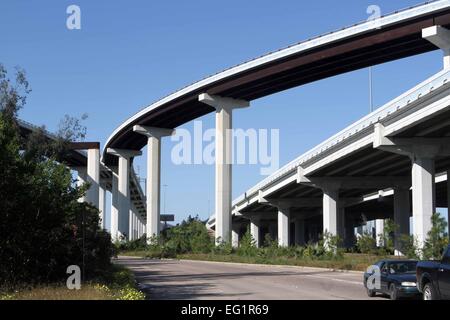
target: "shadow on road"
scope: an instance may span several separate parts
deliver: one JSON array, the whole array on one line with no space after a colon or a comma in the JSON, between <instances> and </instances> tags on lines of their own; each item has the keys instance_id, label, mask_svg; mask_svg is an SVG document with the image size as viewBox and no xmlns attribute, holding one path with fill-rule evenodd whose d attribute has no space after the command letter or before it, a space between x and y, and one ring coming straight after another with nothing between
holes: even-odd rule
<instances>
[{"instance_id":1,"label":"shadow on road","mask_svg":"<svg viewBox=\"0 0 450 320\"><path fill-rule=\"evenodd\" d=\"M123 258L115 262L120 264L125 265L133 271L137 280L140 284L140 288L153 300L171 300L220 298L229 299L239 296L241 298L253 294L248 292L230 293L226 293L217 288L214 279L228 279L232 280L249 279L266 278L269 283L271 277L290 276L296 277L300 274L304 276L315 276L323 274L330 274L330 271L290 271L282 270L278 271L252 270L244 270L237 268L227 272L220 270L215 270L215 265L209 265L207 272L196 271L186 269L185 272L181 272L174 266L179 266L181 262L174 260L165 260L129 259ZM327 287L332 285L328 283L321 283L322 286L327 285L326 291L331 289Z\"/></svg>"}]
</instances>

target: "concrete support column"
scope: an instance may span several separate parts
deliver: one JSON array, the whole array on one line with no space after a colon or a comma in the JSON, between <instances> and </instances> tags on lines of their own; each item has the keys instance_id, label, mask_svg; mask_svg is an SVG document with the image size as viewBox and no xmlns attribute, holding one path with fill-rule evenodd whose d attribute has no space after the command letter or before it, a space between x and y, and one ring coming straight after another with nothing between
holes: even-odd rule
<instances>
[{"instance_id":1,"label":"concrete support column","mask_svg":"<svg viewBox=\"0 0 450 320\"><path fill-rule=\"evenodd\" d=\"M268 228L269 234L272 240L276 240L278 236L277 233L277 225L270 223L269 224Z\"/></svg>"},{"instance_id":2,"label":"concrete support column","mask_svg":"<svg viewBox=\"0 0 450 320\"><path fill-rule=\"evenodd\" d=\"M422 30L422 38L426 39L442 50L444 56L443 61L444 69L450 68L450 31L442 26L437 25L429 27Z\"/></svg>"},{"instance_id":3,"label":"concrete support column","mask_svg":"<svg viewBox=\"0 0 450 320\"><path fill-rule=\"evenodd\" d=\"M239 239L240 241L239 234L239 226L233 226L232 229L232 235L231 233L232 239L232 247L234 248L238 248L239 246Z\"/></svg>"},{"instance_id":4,"label":"concrete support column","mask_svg":"<svg viewBox=\"0 0 450 320\"><path fill-rule=\"evenodd\" d=\"M305 225L305 220L302 218L298 218L294 220L295 230L295 244L298 245L303 246L306 244L305 241L305 234L306 230Z\"/></svg>"},{"instance_id":5,"label":"concrete support column","mask_svg":"<svg viewBox=\"0 0 450 320\"><path fill-rule=\"evenodd\" d=\"M377 246L380 247L384 246L384 223L385 223L383 219L379 219L375 220L375 225L376 233L375 231L376 236Z\"/></svg>"},{"instance_id":6,"label":"concrete support column","mask_svg":"<svg viewBox=\"0 0 450 320\"><path fill-rule=\"evenodd\" d=\"M127 239L129 239L130 206L131 205L130 198L129 180L130 174L131 158L135 156L141 155L141 152L139 151L116 149L108 149L108 153L116 156L119 158L118 175L118 221L119 219L118 228L120 236L126 236Z\"/></svg>"},{"instance_id":7,"label":"concrete support column","mask_svg":"<svg viewBox=\"0 0 450 320\"><path fill-rule=\"evenodd\" d=\"M86 196L86 201L91 204L98 208L99 208L99 194L100 172L100 153L99 149L95 148L96 149L88 149L87 154L87 182L91 185L87 191Z\"/></svg>"},{"instance_id":8,"label":"concrete support column","mask_svg":"<svg viewBox=\"0 0 450 320\"><path fill-rule=\"evenodd\" d=\"M346 235L345 228L346 228L345 223L346 217L345 213L345 209L344 207L340 207L339 209L338 207L337 224L337 234L341 240L343 242L340 244L344 244Z\"/></svg>"},{"instance_id":9,"label":"concrete support column","mask_svg":"<svg viewBox=\"0 0 450 320\"><path fill-rule=\"evenodd\" d=\"M135 222L134 219L135 218L134 211L131 204L130 203L129 216L129 227L128 236L128 240L131 241L135 239L134 234L134 227L135 229L134 222Z\"/></svg>"},{"instance_id":10,"label":"concrete support column","mask_svg":"<svg viewBox=\"0 0 450 320\"><path fill-rule=\"evenodd\" d=\"M105 215L106 213L106 205L105 201L106 197L106 186L101 184L99 186L99 201L100 221L100 226L102 229L106 229L105 221L106 217Z\"/></svg>"},{"instance_id":11,"label":"concrete support column","mask_svg":"<svg viewBox=\"0 0 450 320\"><path fill-rule=\"evenodd\" d=\"M141 236L141 223L140 219L139 214L140 213L136 212L136 226L137 238L139 239Z\"/></svg>"},{"instance_id":12,"label":"concrete support column","mask_svg":"<svg viewBox=\"0 0 450 320\"><path fill-rule=\"evenodd\" d=\"M250 225L250 232L253 239L257 248L261 247L260 230L260 219L258 218L251 218Z\"/></svg>"},{"instance_id":13,"label":"concrete support column","mask_svg":"<svg viewBox=\"0 0 450 320\"><path fill-rule=\"evenodd\" d=\"M228 241L228 237L231 221L231 196L232 179L231 156L232 151L231 144L232 109L222 108L216 112L216 151L215 186L216 192L215 196L216 228L216 240Z\"/></svg>"},{"instance_id":14,"label":"concrete support column","mask_svg":"<svg viewBox=\"0 0 450 320\"><path fill-rule=\"evenodd\" d=\"M161 137L173 135L175 131L170 129L141 126L137 125L132 129L138 133L148 137L147 150L147 183L146 187L147 221L147 229L146 234L149 239L160 234L160 206L161 170Z\"/></svg>"},{"instance_id":15,"label":"concrete support column","mask_svg":"<svg viewBox=\"0 0 450 320\"><path fill-rule=\"evenodd\" d=\"M149 137L147 147L147 183L146 187L147 215L147 234L150 238L155 236L159 236L160 232L160 187L161 183L160 172L161 162L160 161L161 146L159 138Z\"/></svg>"},{"instance_id":16,"label":"concrete support column","mask_svg":"<svg viewBox=\"0 0 450 320\"><path fill-rule=\"evenodd\" d=\"M143 217L139 216L139 235L138 235L140 239L142 237L144 233L143 228L144 227L143 224L142 218Z\"/></svg>"},{"instance_id":17,"label":"concrete support column","mask_svg":"<svg viewBox=\"0 0 450 320\"><path fill-rule=\"evenodd\" d=\"M138 213L135 209L135 238L138 239L139 239L140 235L139 234L139 220Z\"/></svg>"},{"instance_id":18,"label":"concrete support column","mask_svg":"<svg viewBox=\"0 0 450 320\"><path fill-rule=\"evenodd\" d=\"M134 213L134 220L135 222L134 227L135 239L138 239L139 237L139 223L138 214L135 208Z\"/></svg>"},{"instance_id":19,"label":"concrete support column","mask_svg":"<svg viewBox=\"0 0 450 320\"><path fill-rule=\"evenodd\" d=\"M396 224L397 228L394 239L395 255L402 256L403 254L401 246L401 240L402 236L410 234L410 217L411 207L410 202L409 189L405 188L395 188L394 191L394 223Z\"/></svg>"},{"instance_id":20,"label":"concrete support column","mask_svg":"<svg viewBox=\"0 0 450 320\"><path fill-rule=\"evenodd\" d=\"M87 181L87 168L85 167L78 167L74 169L77 171L77 181L76 183L78 187L82 187ZM78 201L81 203L85 202L86 200L86 196L82 196Z\"/></svg>"},{"instance_id":21,"label":"concrete support column","mask_svg":"<svg viewBox=\"0 0 450 320\"><path fill-rule=\"evenodd\" d=\"M338 189L334 189L330 188L331 189L324 189L323 192L323 233L329 233L334 236L338 235L337 214L338 216L338 205L339 193Z\"/></svg>"},{"instance_id":22,"label":"concrete support column","mask_svg":"<svg viewBox=\"0 0 450 320\"><path fill-rule=\"evenodd\" d=\"M112 180L111 201L111 232L112 240L115 241L119 240L118 228L119 224L119 214L118 216L119 209L119 205L118 207L119 202L118 197L119 199L118 184L118 176L113 171L112 176Z\"/></svg>"},{"instance_id":23,"label":"concrete support column","mask_svg":"<svg viewBox=\"0 0 450 320\"><path fill-rule=\"evenodd\" d=\"M215 154L216 159L215 178L215 204L216 226L215 231L216 243L226 242L230 241L231 217L232 189L232 112L234 108L241 108L250 106L247 101L237 100L223 97L213 96L206 94L199 95L199 101L209 105L216 109L216 131Z\"/></svg>"},{"instance_id":24,"label":"concrete support column","mask_svg":"<svg viewBox=\"0 0 450 320\"><path fill-rule=\"evenodd\" d=\"M413 157L412 174L412 189L413 194L412 198L413 208L413 218L414 234L417 238L419 248L423 248L427 235L431 228L431 217L435 210L435 186L434 175L435 173L434 160L420 157Z\"/></svg>"},{"instance_id":25,"label":"concrete support column","mask_svg":"<svg viewBox=\"0 0 450 320\"><path fill-rule=\"evenodd\" d=\"M355 226L353 219L346 217L345 222L345 233L344 246L347 248L351 248L355 246L356 245Z\"/></svg>"},{"instance_id":26,"label":"concrete support column","mask_svg":"<svg viewBox=\"0 0 450 320\"><path fill-rule=\"evenodd\" d=\"M289 242L290 236L289 237L290 215L290 208L278 208L278 245L281 247L287 247L289 246Z\"/></svg>"},{"instance_id":27,"label":"concrete support column","mask_svg":"<svg viewBox=\"0 0 450 320\"><path fill-rule=\"evenodd\" d=\"M118 204L119 210L118 214L119 220L119 233L123 236L128 236L129 232L129 222L130 200L129 178L130 170L130 158L126 157L119 157L118 178Z\"/></svg>"}]
</instances>

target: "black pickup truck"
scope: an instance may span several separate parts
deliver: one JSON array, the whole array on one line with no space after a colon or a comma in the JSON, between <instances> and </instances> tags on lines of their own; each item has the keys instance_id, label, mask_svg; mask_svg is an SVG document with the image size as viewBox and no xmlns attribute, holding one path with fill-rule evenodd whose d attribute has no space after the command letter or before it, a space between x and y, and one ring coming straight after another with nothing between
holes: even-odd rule
<instances>
[{"instance_id":1,"label":"black pickup truck","mask_svg":"<svg viewBox=\"0 0 450 320\"><path fill-rule=\"evenodd\" d=\"M441 299L450 300L450 244L445 252L441 261L422 261L417 264L416 272L417 278L417 285L418 289L423 295L424 300L437 300Z\"/></svg>"}]
</instances>

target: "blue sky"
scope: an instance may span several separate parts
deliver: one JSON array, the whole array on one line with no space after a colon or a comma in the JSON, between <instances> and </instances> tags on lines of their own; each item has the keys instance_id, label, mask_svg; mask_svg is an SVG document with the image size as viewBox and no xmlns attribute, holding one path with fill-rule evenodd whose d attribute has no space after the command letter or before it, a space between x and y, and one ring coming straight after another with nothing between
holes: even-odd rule
<instances>
[{"instance_id":1,"label":"blue sky","mask_svg":"<svg viewBox=\"0 0 450 320\"><path fill-rule=\"evenodd\" d=\"M87 113L88 140L104 142L119 124L154 101L184 86L213 73L276 49L367 19L366 8L372 4L379 5L383 14L420 3L416 1L395 0L300 1L296 0L212 1L201 0L129 1L48 0L44 1L4 0L0 2L0 62L10 69L17 65L26 69L33 91L20 117L34 124L45 124L49 130L55 130L60 119L66 114L77 116ZM233 126L244 129L251 128L280 129L280 165L285 164L338 131L368 113L368 71L365 69L300 87L252 102L251 108L236 111ZM205 165L189 166L175 166L170 162L171 140L164 140L162 160L162 184L167 184L165 212L175 214L178 221L190 214L207 218L214 208L214 167ZM430 53L378 66L373 69L375 106L380 106L440 70L442 66L441 52ZM263 178L259 173L260 166L234 166L233 197L238 196ZM69 31L66 27L66 7L72 4L80 5L82 16L82 29ZM204 128L214 128L214 116L210 114L201 118ZM135 162L141 175L145 176L145 157L141 157ZM190 122L185 128L193 128Z\"/></svg>"}]
</instances>

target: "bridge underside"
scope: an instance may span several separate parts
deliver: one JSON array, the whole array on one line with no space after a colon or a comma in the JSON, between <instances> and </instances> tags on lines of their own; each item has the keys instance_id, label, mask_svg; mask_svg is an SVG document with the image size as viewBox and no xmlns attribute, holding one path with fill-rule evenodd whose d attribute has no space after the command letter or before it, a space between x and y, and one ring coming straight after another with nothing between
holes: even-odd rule
<instances>
[{"instance_id":1,"label":"bridge underside","mask_svg":"<svg viewBox=\"0 0 450 320\"><path fill-rule=\"evenodd\" d=\"M107 147L134 150L141 150L147 143L147 138L132 131L134 125L140 125L163 128L175 128L197 118L215 111L212 107L200 102L197 97L203 93L243 100L250 101L305 84L363 68L435 50L436 46L422 38L422 29L436 25L450 28L450 8L441 11L425 15L368 32L335 41L328 44L287 56L281 60L266 63L189 92L165 103L158 107L136 118L115 134ZM103 159L107 166L117 166L117 158L108 154L105 149Z\"/></svg>"}]
</instances>

